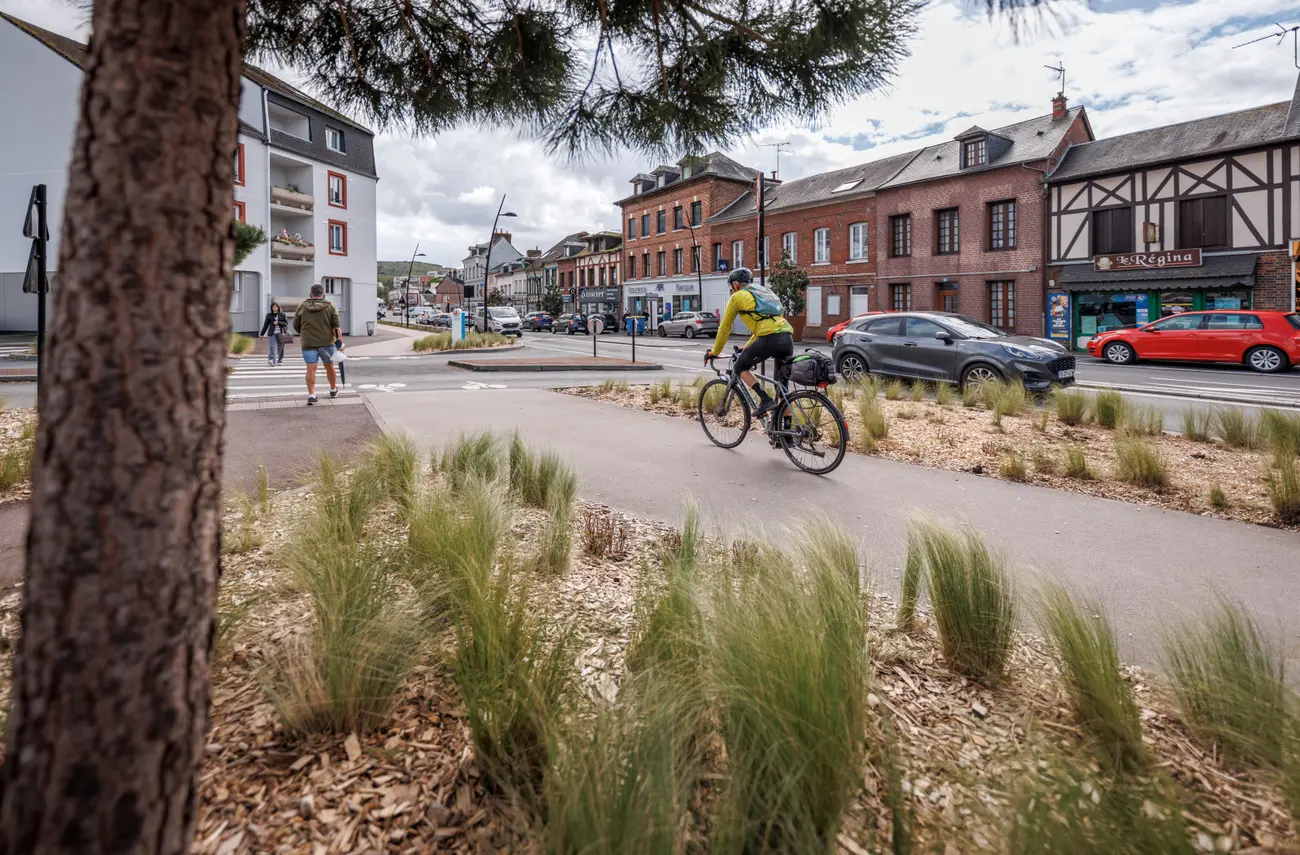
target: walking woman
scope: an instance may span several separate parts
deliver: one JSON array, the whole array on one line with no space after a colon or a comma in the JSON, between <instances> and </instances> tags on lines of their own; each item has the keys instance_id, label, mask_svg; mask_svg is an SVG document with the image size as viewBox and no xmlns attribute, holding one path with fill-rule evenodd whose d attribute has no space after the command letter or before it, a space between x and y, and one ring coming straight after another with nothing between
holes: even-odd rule
<instances>
[{"instance_id":1,"label":"walking woman","mask_svg":"<svg viewBox=\"0 0 1300 855\"><path fill-rule=\"evenodd\" d=\"M268 335L268 365L277 365L283 362L285 343L289 335L287 318L281 309L280 304L273 302L264 320L260 335Z\"/></svg>"}]
</instances>

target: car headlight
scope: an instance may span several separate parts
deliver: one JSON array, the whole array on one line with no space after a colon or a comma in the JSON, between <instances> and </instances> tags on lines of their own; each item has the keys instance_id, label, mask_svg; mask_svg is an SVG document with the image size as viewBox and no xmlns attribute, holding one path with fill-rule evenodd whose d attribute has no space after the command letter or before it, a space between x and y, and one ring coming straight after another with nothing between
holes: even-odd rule
<instances>
[{"instance_id":1,"label":"car headlight","mask_svg":"<svg viewBox=\"0 0 1300 855\"><path fill-rule=\"evenodd\" d=\"M1037 358L1037 354L1030 350L1019 346L1008 344L1001 344L1002 348L1013 357L1025 359L1032 359Z\"/></svg>"}]
</instances>

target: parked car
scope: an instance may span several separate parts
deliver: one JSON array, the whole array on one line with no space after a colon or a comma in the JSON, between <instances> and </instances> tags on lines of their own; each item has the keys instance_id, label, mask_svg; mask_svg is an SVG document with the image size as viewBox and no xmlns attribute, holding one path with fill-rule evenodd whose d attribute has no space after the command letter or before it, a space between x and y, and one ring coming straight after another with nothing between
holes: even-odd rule
<instances>
[{"instance_id":1,"label":"parked car","mask_svg":"<svg viewBox=\"0 0 1300 855\"><path fill-rule=\"evenodd\" d=\"M1089 354L1115 364L1130 364L1140 359L1244 364L1258 372L1271 373L1285 370L1300 363L1300 314L1276 311L1211 310L1176 314L1141 326L1112 330L1094 336L1086 343Z\"/></svg>"},{"instance_id":2,"label":"parked car","mask_svg":"<svg viewBox=\"0 0 1300 855\"><path fill-rule=\"evenodd\" d=\"M535 331L540 331L544 329L551 329L553 322L553 318L549 313L540 311L534 311L526 314L523 318L522 325L524 329Z\"/></svg>"},{"instance_id":3,"label":"parked car","mask_svg":"<svg viewBox=\"0 0 1300 855\"><path fill-rule=\"evenodd\" d=\"M586 316L581 313L564 313L554 319L551 329L552 334L564 332L570 335L579 332L584 334L588 333Z\"/></svg>"},{"instance_id":4,"label":"parked car","mask_svg":"<svg viewBox=\"0 0 1300 855\"><path fill-rule=\"evenodd\" d=\"M522 336L521 318L512 306L488 306L486 312L486 316L481 308L474 316L474 327L477 332L491 332L507 335Z\"/></svg>"},{"instance_id":5,"label":"parked car","mask_svg":"<svg viewBox=\"0 0 1300 855\"><path fill-rule=\"evenodd\" d=\"M437 312L432 317L430 323L434 326L450 329L453 317L451 313L447 312Z\"/></svg>"},{"instance_id":6,"label":"parked car","mask_svg":"<svg viewBox=\"0 0 1300 855\"><path fill-rule=\"evenodd\" d=\"M965 316L939 312L908 312L873 315L853 320L835 340L832 351L839 374L850 379L870 373L962 385L996 379L1019 380L1030 390L1045 390L1051 385L1072 385L1075 380L1075 357L1055 342L1045 339L1011 334Z\"/></svg>"},{"instance_id":7,"label":"parked car","mask_svg":"<svg viewBox=\"0 0 1300 855\"><path fill-rule=\"evenodd\" d=\"M710 313L696 312L680 312L667 321L661 321L658 327L658 333L659 337L676 336L683 336L687 338L694 338L698 335L715 336L719 327L719 319Z\"/></svg>"},{"instance_id":8,"label":"parked car","mask_svg":"<svg viewBox=\"0 0 1300 855\"><path fill-rule=\"evenodd\" d=\"M833 344L836 336L845 329L852 322L871 315L883 313L878 311L867 312L862 314L841 322L831 327L827 331L827 340L829 344Z\"/></svg>"},{"instance_id":9,"label":"parked car","mask_svg":"<svg viewBox=\"0 0 1300 855\"><path fill-rule=\"evenodd\" d=\"M602 321L602 334L607 333L615 333L620 331L619 321L616 315L612 313L599 313L588 316L588 320L599 317Z\"/></svg>"}]
</instances>

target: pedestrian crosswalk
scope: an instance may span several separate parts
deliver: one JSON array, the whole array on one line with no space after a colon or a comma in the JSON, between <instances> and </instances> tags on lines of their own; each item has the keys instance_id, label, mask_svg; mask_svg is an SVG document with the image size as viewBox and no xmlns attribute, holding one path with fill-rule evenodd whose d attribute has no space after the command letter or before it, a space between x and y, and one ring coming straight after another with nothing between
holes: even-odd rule
<instances>
[{"instance_id":1,"label":"pedestrian crosswalk","mask_svg":"<svg viewBox=\"0 0 1300 855\"><path fill-rule=\"evenodd\" d=\"M240 360L227 378L227 400L233 404L275 399L298 398L306 399L305 370L301 360L274 366L268 365L265 361L254 358ZM328 401L329 384L323 367L317 374L316 393L322 402ZM359 394L350 384L342 384L338 398L355 397Z\"/></svg>"},{"instance_id":2,"label":"pedestrian crosswalk","mask_svg":"<svg viewBox=\"0 0 1300 855\"><path fill-rule=\"evenodd\" d=\"M10 354L24 354L29 352L31 346L27 344L15 344L7 345L0 345L0 358L4 358Z\"/></svg>"}]
</instances>

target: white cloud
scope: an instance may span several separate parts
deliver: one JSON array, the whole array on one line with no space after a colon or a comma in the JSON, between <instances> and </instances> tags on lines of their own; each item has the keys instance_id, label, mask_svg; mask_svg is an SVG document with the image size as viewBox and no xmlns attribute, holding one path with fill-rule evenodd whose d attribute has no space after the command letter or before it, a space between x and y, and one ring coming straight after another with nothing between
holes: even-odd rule
<instances>
[{"instance_id":1,"label":"white cloud","mask_svg":"<svg viewBox=\"0 0 1300 855\"><path fill-rule=\"evenodd\" d=\"M817 127L772 128L726 150L744 164L771 171L777 158L772 143L789 141L791 149L780 156L782 177L794 178L918 148L948 138L975 123L990 128L1047 112L1059 85L1045 65L1065 63L1069 102L1086 105L1095 133L1105 136L1286 100L1297 83L1289 41L1282 47L1267 41L1234 51L1232 46L1272 29L1271 20L1293 23L1295 0L1195 0L1127 9L1133 3L1058 3L1054 17L1030 20L1017 39L1005 22L991 21L962 0L937 0L924 9L918 36L891 87L834 109ZM457 264L469 245L485 240L502 193L519 218L504 221L519 249L549 246L569 231L619 227L617 200L628 194L630 176L651 165L628 153L603 161L575 163L546 156L541 145L508 129L463 128L431 139L413 139L403 132L381 132L376 141L379 194L378 246L381 258L407 258L418 240L430 261ZM0 0L0 9L60 32L85 37L74 10L48 0Z\"/></svg>"}]
</instances>

